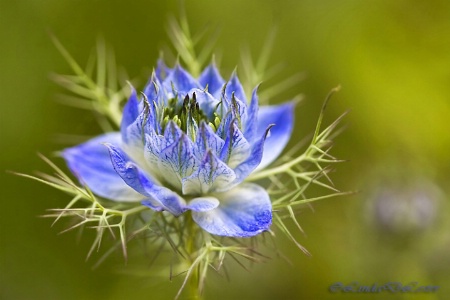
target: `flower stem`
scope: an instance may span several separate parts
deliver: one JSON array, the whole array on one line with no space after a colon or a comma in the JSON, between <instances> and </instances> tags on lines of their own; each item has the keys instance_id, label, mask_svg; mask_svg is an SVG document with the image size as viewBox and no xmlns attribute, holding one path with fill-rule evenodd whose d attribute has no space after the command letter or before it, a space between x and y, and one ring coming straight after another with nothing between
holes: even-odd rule
<instances>
[{"instance_id":1,"label":"flower stem","mask_svg":"<svg viewBox=\"0 0 450 300\"><path fill-rule=\"evenodd\" d=\"M201 294L199 290L199 276L198 267L194 267L196 268L194 269L189 280L189 289L190 297L189 299L201 300L202 299Z\"/></svg>"},{"instance_id":2,"label":"flower stem","mask_svg":"<svg viewBox=\"0 0 450 300\"><path fill-rule=\"evenodd\" d=\"M191 216L188 216L187 220L188 230L188 238L186 242L187 244L186 250L187 250L192 270L189 279L188 287L189 291L189 299L202 300L199 281L199 264L198 257L197 240L199 232L197 225L193 220Z\"/></svg>"}]
</instances>

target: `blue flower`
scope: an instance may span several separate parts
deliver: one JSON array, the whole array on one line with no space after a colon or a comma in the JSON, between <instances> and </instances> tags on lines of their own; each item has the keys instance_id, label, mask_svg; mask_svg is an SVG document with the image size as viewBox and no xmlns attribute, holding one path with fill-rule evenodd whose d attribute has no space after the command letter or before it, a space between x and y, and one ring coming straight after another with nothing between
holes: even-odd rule
<instances>
[{"instance_id":1,"label":"blue flower","mask_svg":"<svg viewBox=\"0 0 450 300\"><path fill-rule=\"evenodd\" d=\"M269 195L261 186L243 181L256 169L262 169L273 161L281 152L289 140L293 125L293 102L275 106L258 106L257 88L253 92L249 103L235 72L226 83L213 64L207 67L197 80L179 65L169 68L160 61L145 89L140 101L134 89L124 108L120 131L101 135L75 147L63 150L63 156L72 172L97 195L115 201L131 202L138 201L156 211L166 211L178 216L189 210L195 222L209 233L222 236L243 237L253 236L269 229L272 222L272 208Z\"/></svg>"}]
</instances>

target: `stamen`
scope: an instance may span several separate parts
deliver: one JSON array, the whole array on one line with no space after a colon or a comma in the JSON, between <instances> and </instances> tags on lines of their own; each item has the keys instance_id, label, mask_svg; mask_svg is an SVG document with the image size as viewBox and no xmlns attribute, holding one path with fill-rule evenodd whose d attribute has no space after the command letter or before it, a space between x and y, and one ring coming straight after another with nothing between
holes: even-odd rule
<instances>
[{"instance_id":1,"label":"stamen","mask_svg":"<svg viewBox=\"0 0 450 300\"><path fill-rule=\"evenodd\" d=\"M207 116L200 107L199 103L197 101L197 97L195 91L190 98L189 95L186 95L180 104L177 98L172 98L168 100L168 106L163 109L163 114L161 126L164 131L170 119L184 132L188 134L191 138L195 138L196 133L192 130L199 125L201 121L204 121L212 127L216 131L221 121L221 120L217 113L215 113L210 117Z\"/></svg>"}]
</instances>

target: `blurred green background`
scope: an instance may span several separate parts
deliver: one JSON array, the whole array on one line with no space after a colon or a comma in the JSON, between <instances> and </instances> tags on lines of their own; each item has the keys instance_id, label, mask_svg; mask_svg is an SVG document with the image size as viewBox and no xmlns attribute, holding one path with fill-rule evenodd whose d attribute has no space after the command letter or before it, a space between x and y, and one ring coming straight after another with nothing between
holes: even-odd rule
<instances>
[{"instance_id":1,"label":"blurred green background","mask_svg":"<svg viewBox=\"0 0 450 300\"><path fill-rule=\"evenodd\" d=\"M270 64L284 63L285 67L277 77L278 81L298 72L305 73L305 79L271 102L282 102L301 92L306 99L297 107L295 135L291 145L312 132L324 98L330 89L340 84L343 88L333 99L326 112L326 122L331 122L348 108L352 111L343 121L347 128L337 139L333 154L350 161L339 165L331 176L340 190L360 190L357 195L322 201L300 211L299 220L307 235L298 234L298 239L313 255L308 258L280 235L277 246L290 262L274 255L266 263L252 267L250 272L243 272L236 264L230 263L230 280L211 273L206 290L206 299L446 299L450 293L450 211L448 201L450 174L450 1L427 1L403 0L395 1L267 0L185 1L186 11L192 31L199 31L205 26L220 27L220 35L217 44L224 73L229 74L238 62L242 46L247 45L256 56L273 26L278 29ZM80 63L85 63L100 34L115 50L118 63L126 69L131 78L147 75L154 65L160 49L169 42L165 30L168 15L179 15L178 1L54 0L40 1L26 0L12 1L0 0L0 145L0 186L1 206L0 229L0 299L172 299L181 283L181 277L169 283L168 272L142 277L128 274L133 265L146 265L149 261L133 256L125 267L119 254L95 270L90 270L96 259L84 262L93 234L85 234L78 243L76 232L58 235L64 224L50 228L51 220L39 218L47 209L64 206L69 197L46 186L9 174L6 170L27 173L51 170L36 156L37 152L47 155L67 146L58 136L65 134L92 136L101 132L91 114L56 103L55 95L63 91L48 78L51 73L69 73L69 68L52 44L47 31L53 32ZM367 285L395 282L441 286L437 293L399 293L349 294L329 292L329 286L337 281L348 285L354 281Z\"/></svg>"}]
</instances>

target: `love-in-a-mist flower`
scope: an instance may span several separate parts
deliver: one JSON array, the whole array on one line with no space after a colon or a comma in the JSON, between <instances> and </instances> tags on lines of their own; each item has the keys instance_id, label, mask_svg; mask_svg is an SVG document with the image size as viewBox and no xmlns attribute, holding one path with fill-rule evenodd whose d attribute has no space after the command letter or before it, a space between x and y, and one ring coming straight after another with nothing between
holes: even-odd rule
<instances>
[{"instance_id":1,"label":"love-in-a-mist flower","mask_svg":"<svg viewBox=\"0 0 450 300\"><path fill-rule=\"evenodd\" d=\"M293 125L293 102L275 106L258 106L257 87L253 92L249 102L235 72L227 82L221 76L214 64L209 65L196 80L178 64L173 68L169 68L160 61L140 98L134 90L123 110L120 132L107 133L92 139L83 144L63 151L63 155L69 167L79 180L97 195L115 201L129 202L138 201L156 211L168 211L176 217L191 210L193 220L202 228L211 234L235 237L249 237L268 230L272 222L272 205L267 191L258 185L244 181L254 171L270 164L281 152L289 140Z\"/></svg>"}]
</instances>

